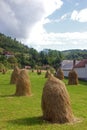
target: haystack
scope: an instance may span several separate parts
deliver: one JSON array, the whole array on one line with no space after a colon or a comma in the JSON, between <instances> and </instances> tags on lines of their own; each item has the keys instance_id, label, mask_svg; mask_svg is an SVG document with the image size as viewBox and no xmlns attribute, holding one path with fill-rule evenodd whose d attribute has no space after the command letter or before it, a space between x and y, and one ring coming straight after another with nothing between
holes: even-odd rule
<instances>
[{"instance_id":1,"label":"haystack","mask_svg":"<svg viewBox=\"0 0 87 130\"><path fill-rule=\"evenodd\" d=\"M70 102L69 94L68 93L65 86L62 82L63 81L61 81L53 76L49 76L51 77L46 81L45 87L44 85L42 96L42 100L41 104L43 115L43 119L49 121L53 123L62 123L71 122L75 119L74 118L71 107Z\"/></svg>"},{"instance_id":2,"label":"haystack","mask_svg":"<svg viewBox=\"0 0 87 130\"><path fill-rule=\"evenodd\" d=\"M45 74L45 78L48 78L51 73L48 69Z\"/></svg>"},{"instance_id":3,"label":"haystack","mask_svg":"<svg viewBox=\"0 0 87 130\"><path fill-rule=\"evenodd\" d=\"M32 72L34 72L34 69L32 69Z\"/></svg>"},{"instance_id":4,"label":"haystack","mask_svg":"<svg viewBox=\"0 0 87 130\"><path fill-rule=\"evenodd\" d=\"M41 75L41 69L37 69L37 74L40 75Z\"/></svg>"},{"instance_id":5,"label":"haystack","mask_svg":"<svg viewBox=\"0 0 87 130\"><path fill-rule=\"evenodd\" d=\"M16 85L16 90L15 95L18 96L30 96L31 94L31 85L30 81L27 70L23 69L25 70L21 70L21 71L18 78Z\"/></svg>"},{"instance_id":6,"label":"haystack","mask_svg":"<svg viewBox=\"0 0 87 130\"><path fill-rule=\"evenodd\" d=\"M58 79L63 80L64 78L64 74L61 68L60 67L57 71L56 76Z\"/></svg>"},{"instance_id":7,"label":"haystack","mask_svg":"<svg viewBox=\"0 0 87 130\"><path fill-rule=\"evenodd\" d=\"M11 84L16 84L18 77L20 73L20 68L19 70L18 66L16 66L13 71L11 75L10 85Z\"/></svg>"},{"instance_id":8,"label":"haystack","mask_svg":"<svg viewBox=\"0 0 87 130\"><path fill-rule=\"evenodd\" d=\"M78 83L78 76L75 70L73 69L69 72L68 76L69 80L68 78L68 85L77 85Z\"/></svg>"},{"instance_id":9,"label":"haystack","mask_svg":"<svg viewBox=\"0 0 87 130\"><path fill-rule=\"evenodd\" d=\"M5 67L2 71L2 74L6 74L7 69L6 71Z\"/></svg>"}]
</instances>

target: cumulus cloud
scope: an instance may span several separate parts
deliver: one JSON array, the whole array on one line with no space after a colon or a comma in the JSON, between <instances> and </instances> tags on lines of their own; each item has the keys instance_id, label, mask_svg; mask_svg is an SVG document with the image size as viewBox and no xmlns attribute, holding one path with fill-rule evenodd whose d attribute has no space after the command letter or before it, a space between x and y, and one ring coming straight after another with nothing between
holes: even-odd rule
<instances>
[{"instance_id":1,"label":"cumulus cloud","mask_svg":"<svg viewBox=\"0 0 87 130\"><path fill-rule=\"evenodd\" d=\"M87 16L86 18L87 12L87 8L86 8L84 9L83 9L79 11L75 10L72 12L71 19L75 21L82 22L87 22Z\"/></svg>"},{"instance_id":2,"label":"cumulus cloud","mask_svg":"<svg viewBox=\"0 0 87 130\"><path fill-rule=\"evenodd\" d=\"M67 49L68 46L68 49L78 49L76 48L81 49L79 48L83 49L87 48L87 43L86 45L87 41L87 32L81 32L83 33L79 32L75 32L69 33L71 32L63 33L46 33L46 32L42 34L42 38L40 39L33 39L35 40L31 39L28 39L27 43L28 42L33 44L29 44L34 47L38 50L42 50L43 48L47 48L59 50L63 50Z\"/></svg>"},{"instance_id":3,"label":"cumulus cloud","mask_svg":"<svg viewBox=\"0 0 87 130\"><path fill-rule=\"evenodd\" d=\"M57 9L61 8L63 4L62 0L21 0L0 0L0 31L5 34L16 38L21 41L32 47L36 48L37 50L41 50L44 48L48 48L60 50L64 50L70 47L71 49L74 48L78 48L82 45L82 49L87 48L87 32L77 32L69 33L71 32L65 33L47 33L47 32L44 27L44 24L52 22L60 22L63 20L65 20L70 17L70 14L68 13L61 16L60 19L53 20L48 19L48 16L52 15ZM83 22L87 22L87 16L86 18L87 10L87 9L84 9L79 11L75 10L72 12L71 19L75 21Z\"/></svg>"},{"instance_id":4,"label":"cumulus cloud","mask_svg":"<svg viewBox=\"0 0 87 130\"><path fill-rule=\"evenodd\" d=\"M52 1L46 0L25 0L27 1L23 0L0 0L0 31L6 34L20 39L22 38L26 38L30 35L31 31L34 27L37 28L34 26L38 26L39 28L38 24L42 25L43 27L43 22L46 17L52 14L55 10L60 8L62 6L63 2L60 0L50 0Z\"/></svg>"}]
</instances>

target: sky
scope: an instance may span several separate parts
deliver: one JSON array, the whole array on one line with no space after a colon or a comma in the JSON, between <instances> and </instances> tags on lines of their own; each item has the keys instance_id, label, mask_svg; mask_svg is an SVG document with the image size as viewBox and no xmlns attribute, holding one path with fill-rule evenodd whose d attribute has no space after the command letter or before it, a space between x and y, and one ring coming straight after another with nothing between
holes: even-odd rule
<instances>
[{"instance_id":1,"label":"sky","mask_svg":"<svg viewBox=\"0 0 87 130\"><path fill-rule=\"evenodd\" d=\"M87 0L39 0L0 0L0 32L6 35L16 39L29 47L35 48L38 52L44 49L61 50L60 51L72 49L87 49Z\"/></svg>"}]
</instances>

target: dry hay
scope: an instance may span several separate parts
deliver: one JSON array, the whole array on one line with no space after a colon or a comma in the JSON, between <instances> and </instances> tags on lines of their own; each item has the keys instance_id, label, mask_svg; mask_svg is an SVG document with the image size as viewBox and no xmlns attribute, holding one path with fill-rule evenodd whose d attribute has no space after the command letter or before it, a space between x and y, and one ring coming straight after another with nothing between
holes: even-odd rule
<instances>
[{"instance_id":1,"label":"dry hay","mask_svg":"<svg viewBox=\"0 0 87 130\"><path fill-rule=\"evenodd\" d=\"M10 85L11 84L16 84L18 77L20 73L20 69L16 66L13 71L11 75Z\"/></svg>"},{"instance_id":2,"label":"dry hay","mask_svg":"<svg viewBox=\"0 0 87 130\"><path fill-rule=\"evenodd\" d=\"M43 89L42 98L41 106L42 108L43 115L43 119L49 121L53 123L66 123L66 122L68 123L73 122L74 118L71 107L70 100L66 87L63 82L53 76L50 76L50 77L47 81Z\"/></svg>"},{"instance_id":3,"label":"dry hay","mask_svg":"<svg viewBox=\"0 0 87 130\"><path fill-rule=\"evenodd\" d=\"M32 69L32 72L34 72L34 69Z\"/></svg>"},{"instance_id":4,"label":"dry hay","mask_svg":"<svg viewBox=\"0 0 87 130\"><path fill-rule=\"evenodd\" d=\"M50 75L51 73L48 69L45 74L45 78L48 78Z\"/></svg>"},{"instance_id":5,"label":"dry hay","mask_svg":"<svg viewBox=\"0 0 87 130\"><path fill-rule=\"evenodd\" d=\"M68 85L77 85L78 83L78 76L75 70L73 69L69 72L68 76L69 80L68 78Z\"/></svg>"},{"instance_id":6,"label":"dry hay","mask_svg":"<svg viewBox=\"0 0 87 130\"><path fill-rule=\"evenodd\" d=\"M58 79L63 80L64 78L64 74L61 68L60 67L57 71L56 76Z\"/></svg>"},{"instance_id":7,"label":"dry hay","mask_svg":"<svg viewBox=\"0 0 87 130\"><path fill-rule=\"evenodd\" d=\"M37 74L40 75L41 75L41 69L37 69Z\"/></svg>"},{"instance_id":8,"label":"dry hay","mask_svg":"<svg viewBox=\"0 0 87 130\"><path fill-rule=\"evenodd\" d=\"M31 94L31 85L30 81L27 70L23 69L25 70L21 70L21 71L18 78L16 85L16 90L15 95L18 96L30 96Z\"/></svg>"},{"instance_id":9,"label":"dry hay","mask_svg":"<svg viewBox=\"0 0 87 130\"><path fill-rule=\"evenodd\" d=\"M5 67L2 71L2 74L6 74L7 69L6 71Z\"/></svg>"}]
</instances>

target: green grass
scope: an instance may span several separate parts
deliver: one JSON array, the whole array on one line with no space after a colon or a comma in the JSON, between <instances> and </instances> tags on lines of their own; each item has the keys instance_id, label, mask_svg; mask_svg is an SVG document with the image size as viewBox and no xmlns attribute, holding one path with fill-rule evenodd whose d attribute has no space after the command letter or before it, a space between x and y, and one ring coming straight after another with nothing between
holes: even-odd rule
<instances>
[{"instance_id":1,"label":"green grass","mask_svg":"<svg viewBox=\"0 0 87 130\"><path fill-rule=\"evenodd\" d=\"M32 86L32 90L33 96L29 97L15 97L9 96L15 93L15 85L10 85L10 77L11 73L10 71L4 75L0 74L0 130L87 130L87 82L80 81L78 86L75 86L67 85L67 79L64 80L64 81L66 85L71 99L71 103L73 111L75 116L82 120L83 121L73 124L61 124L63 125L57 124L52 124L42 120L41 118L42 114L41 107L41 101L42 91L44 84L46 80L44 77L44 72L42 75L38 75L35 73L29 73Z\"/></svg>"}]
</instances>

